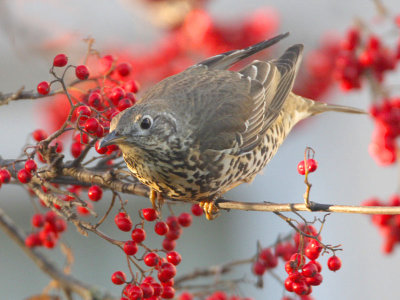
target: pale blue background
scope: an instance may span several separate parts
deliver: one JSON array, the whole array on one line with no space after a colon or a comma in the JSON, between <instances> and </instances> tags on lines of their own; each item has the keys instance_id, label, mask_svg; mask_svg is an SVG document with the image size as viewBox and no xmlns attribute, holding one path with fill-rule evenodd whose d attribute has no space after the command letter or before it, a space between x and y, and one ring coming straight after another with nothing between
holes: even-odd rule
<instances>
[{"instance_id":1,"label":"pale blue background","mask_svg":"<svg viewBox=\"0 0 400 300\"><path fill-rule=\"evenodd\" d=\"M313 184L311 199L321 203L356 204L371 196L376 195L386 198L396 191L398 180L397 167L378 168L367 152L373 124L367 117L343 115L331 113L319 116L304 123L292 133L263 174L258 176L253 184L241 186L228 194L227 198L248 201L301 202L305 186L295 169L306 146L312 146L317 152L318 172L310 177ZM42 51L38 48L41 38L71 29L79 39L90 35L97 40L96 47L101 50L109 41L148 42L156 38L158 34L144 16L141 7L129 10L123 5L124 1L76 0L72 1L0 1L0 92L15 91L23 85L33 89L38 82L48 78L47 71L55 53ZM343 269L336 273L323 271L324 283L313 292L316 299L395 299L400 297L398 288L399 250L390 256L383 256L380 250L381 238L366 216L335 214L330 216L323 232L324 241L331 244L342 244L345 251L339 254L343 262ZM194 268L248 257L254 253L257 240L264 246L273 243L278 234L285 234L290 229L283 221L270 213L229 212L210 223L197 219L194 226L186 231L177 248L185 258L177 270L182 274ZM283 42L284 46L300 42L304 43L306 51L314 48L322 33L333 29L343 33L355 16L370 17L374 15L373 1L358 0L342 1L289 0L285 1L249 1L216 0L209 3L212 14L221 18L234 18L264 5L274 6L281 15L281 32L290 31L292 36ZM121 289L111 284L109 278L112 271L120 269L127 271L124 257L117 248L91 235L85 239L71 228L65 239L74 249L76 261L72 272L79 278L107 289L117 295ZM49 281L24 254L0 231L0 299L22 299L40 291ZM18 154L30 131L38 125L33 102L23 101L0 107L0 155L11 158ZM32 210L26 194L16 187L3 186L0 191L0 206L28 231ZM280 299L283 289L271 276L265 275L265 289L260 291L249 285L241 285L242 294L259 299ZM370 95L366 92L332 93L335 102L367 109ZM69 49L69 56L78 60L85 52L84 44L76 43L74 48ZM130 198L129 210L133 212L140 207L148 206L147 200ZM385 1L394 13L400 13L400 6L397 0ZM247 267L234 275L254 280ZM49 251L43 251L55 260L62 257ZM102 228L111 234L116 232L113 226Z\"/></svg>"}]
</instances>

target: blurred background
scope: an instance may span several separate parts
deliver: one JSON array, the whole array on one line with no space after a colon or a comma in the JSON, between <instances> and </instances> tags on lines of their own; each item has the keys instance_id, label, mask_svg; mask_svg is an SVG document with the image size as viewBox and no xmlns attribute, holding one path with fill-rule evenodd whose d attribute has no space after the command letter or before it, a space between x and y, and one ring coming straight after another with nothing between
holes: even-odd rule
<instances>
[{"instance_id":1,"label":"blurred background","mask_svg":"<svg viewBox=\"0 0 400 300\"><path fill-rule=\"evenodd\" d=\"M0 93L13 92L24 86L29 90L35 88L38 82L51 79L48 73L54 55L62 52L69 56L70 62L81 63L88 47L82 40L88 37L95 38L94 48L104 54L124 49L122 56L146 51L157 52L155 48L186 12L187 7L172 9L154 6L157 1L114 1L96 0L44 1L0 0ZM239 201L301 202L305 188L302 177L296 171L297 164L303 157L305 146L315 149L319 168L310 178L312 185L311 200L322 203L357 205L374 195L384 199L398 191L398 169L394 167L380 168L369 155L368 150L373 124L369 117L329 113L305 121L294 130L265 170L252 184L240 186L227 194L226 198ZM342 245L344 251L337 254L342 258L343 268L335 273L323 270L324 282L313 289L314 299L394 299L400 296L396 280L400 263L398 249L388 257L381 253L381 237L368 216L340 214L332 214L328 218L322 233L324 243ZM267 22L273 33L290 31L291 35L272 51L275 55L294 43L304 43L306 54L319 46L323 38L334 32L340 35L352 25L355 17L361 17L366 20L374 20L377 13L374 1L357 0L349 1L317 1L309 0L261 1L211 0L203 4L214 22L234 26L242 23L257 10L270 16ZM195 219L194 225L185 231L177 246L184 259L178 269L178 274L184 274L196 268L249 257L255 253L257 240L265 247L274 243L278 235L283 235L291 231L286 223L273 214L253 212L233 211L223 213L215 221L207 222L202 218ZM80 235L71 226L64 240L74 250L75 260L72 273L78 278L101 287L117 295L121 290L110 282L110 276L116 270L127 270L126 261L119 249L92 235L86 238ZM0 299L24 299L33 294L39 294L49 281L12 241L0 231ZM37 103L50 100L16 101L0 108L0 155L4 158L14 158L18 156L30 133L35 129L46 125ZM27 232L30 228L30 218L33 212L27 193L17 186L3 186L0 191L0 206ZM281 299L284 289L274 278L266 274L264 287L261 291L250 284L242 284L236 293L258 299ZM335 88L321 96L322 100L367 109L371 96L367 89L344 94ZM147 200L126 195L129 200L128 210L134 215L139 208L148 207ZM249 265L231 276L255 281ZM385 0L384 3L390 13L400 13L400 3L396 0ZM42 250L61 266L65 260L58 251ZM103 230L117 237L121 235L110 222L102 225ZM144 86L151 84L152 75L146 70L142 82ZM284 264L280 263L278 274L284 277ZM106 206L110 198L108 193L100 205ZM310 219L316 214L303 213ZM190 210L184 205L177 210ZM400 78L392 75L393 83ZM141 72L135 77L141 82ZM325 264L328 257L319 260Z\"/></svg>"}]
</instances>

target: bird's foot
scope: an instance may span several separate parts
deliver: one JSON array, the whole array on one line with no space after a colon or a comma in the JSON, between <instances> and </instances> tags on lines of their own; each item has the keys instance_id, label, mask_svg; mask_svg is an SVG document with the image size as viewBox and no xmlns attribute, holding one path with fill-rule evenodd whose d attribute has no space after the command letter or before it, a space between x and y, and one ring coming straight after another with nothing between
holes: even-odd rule
<instances>
[{"instance_id":1,"label":"bird's foot","mask_svg":"<svg viewBox=\"0 0 400 300\"><path fill-rule=\"evenodd\" d=\"M202 207L208 220L212 220L216 218L219 214L219 209L215 203L215 200L212 201L206 200L205 201L201 201L199 204L200 207Z\"/></svg>"},{"instance_id":2,"label":"bird's foot","mask_svg":"<svg viewBox=\"0 0 400 300\"><path fill-rule=\"evenodd\" d=\"M152 189L150 191L149 198L153 208L158 211L162 209L161 208L164 203L164 198L161 193L159 193L156 191Z\"/></svg>"}]
</instances>

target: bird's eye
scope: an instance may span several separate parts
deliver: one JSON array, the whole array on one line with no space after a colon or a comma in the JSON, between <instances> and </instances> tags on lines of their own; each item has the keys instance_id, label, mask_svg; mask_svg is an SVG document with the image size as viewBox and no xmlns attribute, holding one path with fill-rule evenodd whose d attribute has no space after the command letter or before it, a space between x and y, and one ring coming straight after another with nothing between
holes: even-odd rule
<instances>
[{"instance_id":1,"label":"bird's eye","mask_svg":"<svg viewBox=\"0 0 400 300\"><path fill-rule=\"evenodd\" d=\"M145 130L150 128L152 124L152 120L151 117L148 116L144 116L142 119L142 120L140 124L141 129L144 129Z\"/></svg>"}]
</instances>

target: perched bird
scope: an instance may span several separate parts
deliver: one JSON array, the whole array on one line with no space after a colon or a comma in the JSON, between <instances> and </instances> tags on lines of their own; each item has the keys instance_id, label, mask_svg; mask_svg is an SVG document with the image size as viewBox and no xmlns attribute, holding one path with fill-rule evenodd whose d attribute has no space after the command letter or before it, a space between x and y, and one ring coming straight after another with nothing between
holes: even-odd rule
<instances>
[{"instance_id":1,"label":"perched bird","mask_svg":"<svg viewBox=\"0 0 400 300\"><path fill-rule=\"evenodd\" d=\"M101 147L116 143L121 150L125 161L129 169L140 181L151 189L151 199L154 205L156 195L182 201L200 201L208 219L214 218L216 208L214 203L222 194L244 182L251 182L272 158L290 131L297 122L310 116L329 111L352 113L365 113L359 109L316 102L294 94L292 88L301 59L303 45L299 44L290 47L277 59L266 61L254 61L239 71L228 70L233 64L274 44L289 34L286 33L241 50L230 51L207 59L191 67L180 73L162 80L147 91L138 103L114 117L111 123L110 132L101 142Z\"/></svg>"}]
</instances>

